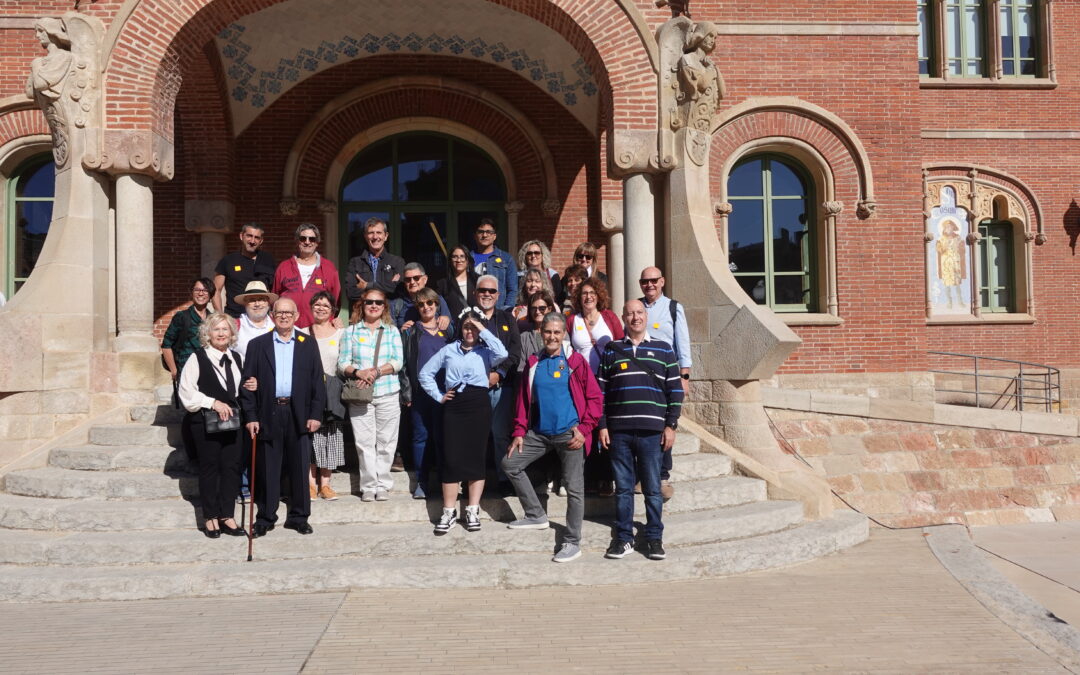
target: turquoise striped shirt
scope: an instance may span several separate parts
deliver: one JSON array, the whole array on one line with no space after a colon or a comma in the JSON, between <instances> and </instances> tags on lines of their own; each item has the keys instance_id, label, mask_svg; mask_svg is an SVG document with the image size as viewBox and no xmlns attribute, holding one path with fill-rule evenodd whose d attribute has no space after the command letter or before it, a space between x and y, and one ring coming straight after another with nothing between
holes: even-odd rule
<instances>
[{"instance_id":1,"label":"turquoise striped shirt","mask_svg":"<svg viewBox=\"0 0 1080 675\"><path fill-rule=\"evenodd\" d=\"M337 369L339 374L344 374L345 369L351 366L355 368L364 369L373 367L374 352L379 329L371 330L362 320L346 328L341 340ZM379 365L390 363L393 369L393 374L380 376L376 379L374 387L374 396L377 397L398 392L400 388L400 381L397 373L402 369L404 360L400 332L391 324L383 324L383 334L379 349Z\"/></svg>"}]
</instances>

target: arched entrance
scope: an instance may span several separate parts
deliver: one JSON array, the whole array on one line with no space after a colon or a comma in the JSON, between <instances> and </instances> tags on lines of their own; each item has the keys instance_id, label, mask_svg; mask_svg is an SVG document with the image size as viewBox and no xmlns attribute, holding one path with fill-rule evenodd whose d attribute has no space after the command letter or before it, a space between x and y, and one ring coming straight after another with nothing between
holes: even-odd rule
<instances>
[{"instance_id":1,"label":"arched entrance","mask_svg":"<svg viewBox=\"0 0 1080 675\"><path fill-rule=\"evenodd\" d=\"M473 231L484 217L495 222L500 241L507 241L505 206L507 194L505 177L497 164L481 149L456 137L432 132L408 132L382 139L362 150L350 163L342 179L339 196L339 239L347 248L344 260L360 254L364 250L363 225L368 218L376 216L388 222L390 234L389 249L409 261L421 262L431 277L439 276L446 265L444 250L459 242L471 243Z\"/></svg>"}]
</instances>

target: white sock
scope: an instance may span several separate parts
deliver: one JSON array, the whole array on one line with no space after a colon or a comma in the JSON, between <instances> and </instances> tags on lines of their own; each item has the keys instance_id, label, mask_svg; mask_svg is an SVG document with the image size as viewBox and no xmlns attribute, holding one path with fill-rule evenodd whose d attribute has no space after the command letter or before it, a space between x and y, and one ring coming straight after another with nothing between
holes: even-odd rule
<instances>
[{"instance_id":1,"label":"white sock","mask_svg":"<svg viewBox=\"0 0 1080 675\"><path fill-rule=\"evenodd\" d=\"M466 510L478 516L479 514L479 505L467 505Z\"/></svg>"}]
</instances>

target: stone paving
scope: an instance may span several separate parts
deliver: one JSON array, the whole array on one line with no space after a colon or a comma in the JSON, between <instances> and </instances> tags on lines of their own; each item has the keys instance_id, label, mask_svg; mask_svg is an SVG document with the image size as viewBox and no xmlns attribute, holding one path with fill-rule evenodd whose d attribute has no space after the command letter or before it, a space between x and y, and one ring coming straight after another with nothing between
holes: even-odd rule
<instances>
[{"instance_id":1,"label":"stone paving","mask_svg":"<svg viewBox=\"0 0 1080 675\"><path fill-rule=\"evenodd\" d=\"M873 531L870 541L842 553L794 567L713 580L607 587L421 591L375 590L303 595L62 604L7 604L0 607L0 671L23 673L210 673L499 672L654 672L1062 673L1067 671L995 618L940 566L918 532ZM610 561L615 575L622 561Z\"/></svg>"}]
</instances>

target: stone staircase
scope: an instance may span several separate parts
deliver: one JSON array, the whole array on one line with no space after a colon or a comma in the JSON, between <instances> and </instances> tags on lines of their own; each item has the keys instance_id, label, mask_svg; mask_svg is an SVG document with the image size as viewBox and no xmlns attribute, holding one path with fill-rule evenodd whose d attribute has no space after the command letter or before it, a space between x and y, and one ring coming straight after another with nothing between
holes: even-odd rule
<instances>
[{"instance_id":1,"label":"stone staircase","mask_svg":"<svg viewBox=\"0 0 1080 675\"><path fill-rule=\"evenodd\" d=\"M92 427L87 445L52 449L45 467L12 471L5 476L0 497L0 601L54 601L152 598L316 591L364 587L510 587L625 583L721 576L805 561L857 544L869 536L866 518L851 512L839 512L829 520L805 522L800 502L767 500L765 482L733 474L730 458L702 447L699 438L680 432L672 478L677 493L665 506L666 561L655 562L636 555L615 562L601 557L609 541L613 500L587 496L582 538L583 558L565 566L550 563L566 500L552 494L547 505L555 531L510 531L501 522L521 516L518 499L483 498L483 531L469 534L460 527L440 538L430 533L441 504L410 499L404 473L388 502L360 502L351 473L335 473L332 486L342 495L338 502L314 501L311 519L316 534L302 537L280 527L255 542L255 562L246 562L247 538L208 539L195 529L200 521L197 480L182 450L172 446L180 440L174 412L166 407L134 407L130 424ZM635 512L643 521L644 503L638 495Z\"/></svg>"}]
</instances>

